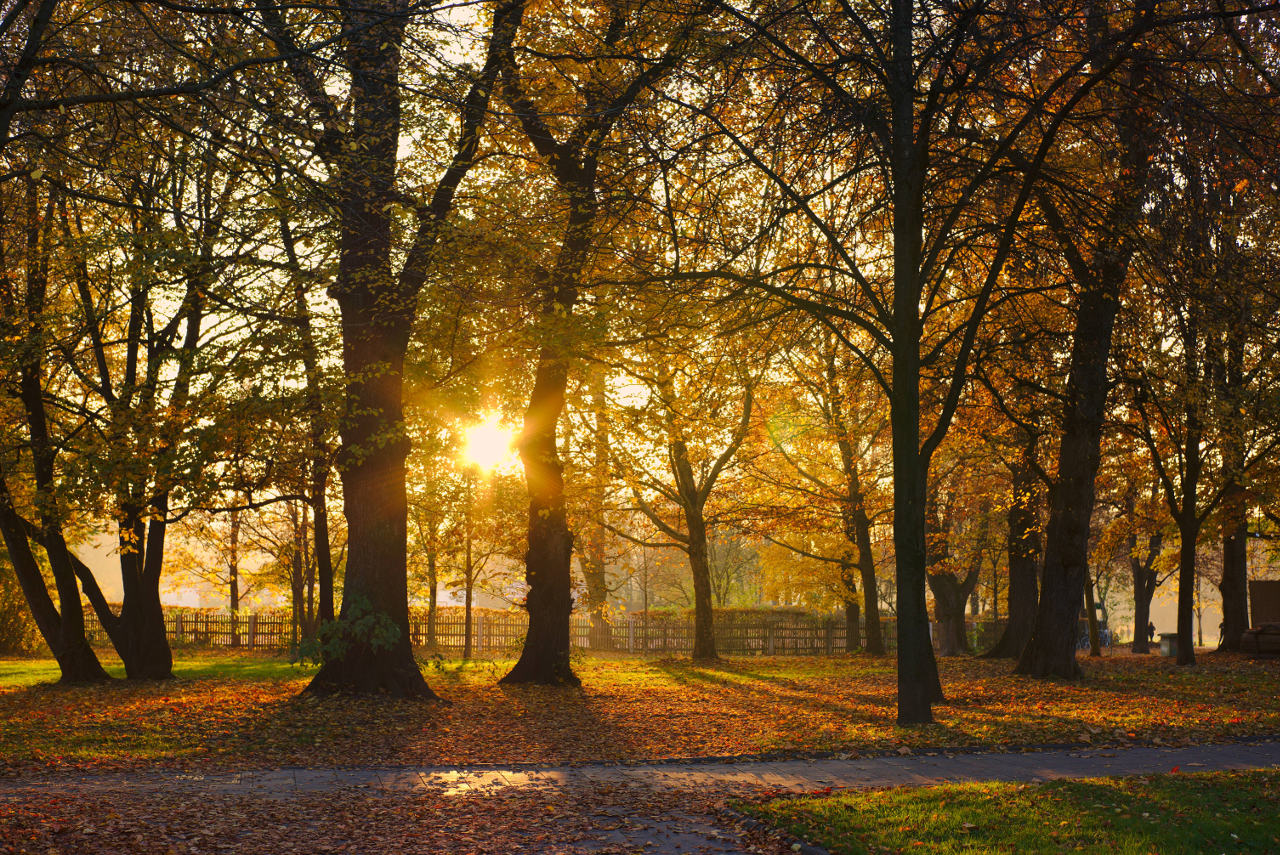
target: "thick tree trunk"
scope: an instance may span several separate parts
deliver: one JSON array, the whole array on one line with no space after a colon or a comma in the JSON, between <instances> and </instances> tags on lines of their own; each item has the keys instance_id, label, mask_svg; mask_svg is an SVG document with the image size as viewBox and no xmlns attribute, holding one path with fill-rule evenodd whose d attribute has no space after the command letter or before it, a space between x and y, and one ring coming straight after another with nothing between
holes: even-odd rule
<instances>
[{"instance_id":1,"label":"thick tree trunk","mask_svg":"<svg viewBox=\"0 0 1280 855\"><path fill-rule=\"evenodd\" d=\"M25 526L14 508L4 473L0 471L0 530L13 567L38 629L59 664L62 683L102 682L110 679L85 637L82 611L78 634L74 625L76 609L72 608L72 625L67 626L50 596L43 576L27 535ZM71 587L74 592L74 607L80 606L79 593L73 578Z\"/></svg>"},{"instance_id":2,"label":"thick tree trunk","mask_svg":"<svg viewBox=\"0 0 1280 855\"><path fill-rule=\"evenodd\" d=\"M1038 523L1036 490L1038 483L1034 469L1027 461L1025 450L1023 463L1012 466L1012 498L1006 516L1008 528L1008 552L1009 572L1007 622L1000 639L983 657L1017 659L1021 654L1031 634L1035 621L1038 602L1041 548L1040 528ZM1033 445L1029 454L1034 455Z\"/></svg>"},{"instance_id":3,"label":"thick tree trunk","mask_svg":"<svg viewBox=\"0 0 1280 855\"><path fill-rule=\"evenodd\" d=\"M348 383L348 413L343 432L344 453L342 470L348 539L345 591L338 621L347 625L370 614L384 627L376 638L349 629L349 645L340 655L325 662L307 689L318 694L386 692L398 696L434 698L413 658L409 636L406 551L407 541L406 458L409 444L402 431L401 345L408 328L395 332L383 329L365 312L344 310L344 362Z\"/></svg>"},{"instance_id":4,"label":"thick tree trunk","mask_svg":"<svg viewBox=\"0 0 1280 855\"><path fill-rule=\"evenodd\" d=\"M1196 548L1200 526L1199 521L1194 517L1194 509L1179 520L1179 534L1181 541L1179 553L1179 583L1177 607L1178 665L1195 665L1195 658L1194 639L1196 565Z\"/></svg>"},{"instance_id":5,"label":"thick tree trunk","mask_svg":"<svg viewBox=\"0 0 1280 855\"><path fill-rule=\"evenodd\" d=\"M357 141L340 160L337 189L340 230L338 271L332 290L341 310L346 389L341 464L348 543L344 596L338 621L347 634L347 648L324 663L307 689L315 694L384 692L399 696L434 698L412 655L408 621L406 460L410 445L404 431L402 372L418 290L394 281L391 271L391 220L400 126L399 53L406 19L389 8L348 12L347 65L351 73L351 139ZM371 615L378 627L373 634L356 629L355 620Z\"/></svg>"},{"instance_id":6,"label":"thick tree trunk","mask_svg":"<svg viewBox=\"0 0 1280 855\"><path fill-rule=\"evenodd\" d=\"M976 587L981 567L982 553L979 548L972 560L972 564L962 579L951 571L927 572L927 580L934 597L937 629L935 639L941 656L950 656L973 653L966 633L965 614L966 604ZM944 545L931 556L930 565L937 566L938 562L946 557L946 549ZM982 515L984 531L978 542L984 541L989 511L984 510ZM945 534L940 534L939 538L945 538Z\"/></svg>"},{"instance_id":7,"label":"thick tree trunk","mask_svg":"<svg viewBox=\"0 0 1280 855\"><path fill-rule=\"evenodd\" d=\"M711 661L718 658L715 639L711 576L708 560L706 527L701 505L694 503L684 508L689 539L687 548L694 589L694 640L692 658L696 661Z\"/></svg>"},{"instance_id":8,"label":"thick tree trunk","mask_svg":"<svg viewBox=\"0 0 1280 855\"><path fill-rule=\"evenodd\" d=\"M965 609L968 593L952 573L930 573L927 579L934 596L936 629L935 638L941 656L953 656L972 652L965 629Z\"/></svg>"},{"instance_id":9,"label":"thick tree trunk","mask_svg":"<svg viewBox=\"0 0 1280 855\"><path fill-rule=\"evenodd\" d=\"M893 443L895 516L894 525L897 595L898 724L905 725L932 722L932 704L943 699L930 633L925 591L926 579L925 499L926 483L926 465L919 452L919 417L918 370L908 355L893 361L894 388L891 400Z\"/></svg>"},{"instance_id":10,"label":"thick tree trunk","mask_svg":"<svg viewBox=\"0 0 1280 855\"><path fill-rule=\"evenodd\" d=\"M929 461L921 449L920 414L920 346L923 330L919 315L922 290L922 257L925 162L917 139L915 43L915 4L906 0L893 0L890 12L890 56L887 87L890 100L893 258L892 355L890 406L894 484L894 540L896 560L898 697L897 722L901 725L931 723L933 703L943 700L929 629L926 592L925 506Z\"/></svg>"},{"instance_id":11,"label":"thick tree trunk","mask_svg":"<svg viewBox=\"0 0 1280 855\"><path fill-rule=\"evenodd\" d=\"M859 607L859 601L855 598L846 598L844 602L846 637L845 650L850 653L858 651L862 648Z\"/></svg>"},{"instance_id":12,"label":"thick tree trunk","mask_svg":"<svg viewBox=\"0 0 1280 855\"><path fill-rule=\"evenodd\" d=\"M1114 287L1086 289L1077 310L1058 464L1058 480L1051 492L1042 588L1033 631L1020 657L1016 672L1039 677L1054 676L1073 679L1082 674L1076 658L1077 625L1087 570L1089 531L1095 497L1095 479L1099 464L1101 435L1108 389L1107 371L1118 301L1114 292L1124 277L1123 270L1113 271L1103 280Z\"/></svg>"},{"instance_id":13,"label":"thick tree trunk","mask_svg":"<svg viewBox=\"0 0 1280 855\"><path fill-rule=\"evenodd\" d=\"M1237 484L1233 484L1224 498L1223 516L1222 567L1222 577L1218 587L1222 598L1223 622L1221 649L1234 651L1239 650L1244 632L1250 627L1248 607L1248 522L1244 490Z\"/></svg>"},{"instance_id":14,"label":"thick tree trunk","mask_svg":"<svg viewBox=\"0 0 1280 855\"><path fill-rule=\"evenodd\" d=\"M570 663L570 616L572 611L571 566L573 539L566 516L563 471L557 448L557 426L564 407L567 378L566 360L555 348L542 348L519 447L530 499L529 510L528 548L525 556L529 625L521 655L515 666L500 682L580 685Z\"/></svg>"}]
</instances>

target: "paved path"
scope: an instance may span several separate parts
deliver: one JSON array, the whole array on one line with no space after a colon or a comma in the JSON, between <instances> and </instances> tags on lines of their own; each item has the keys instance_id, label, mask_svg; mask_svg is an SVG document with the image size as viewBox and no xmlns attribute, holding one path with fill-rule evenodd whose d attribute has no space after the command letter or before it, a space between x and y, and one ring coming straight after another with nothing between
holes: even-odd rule
<instances>
[{"instance_id":1,"label":"paved path","mask_svg":"<svg viewBox=\"0 0 1280 855\"><path fill-rule=\"evenodd\" d=\"M833 788L866 788L986 780L1037 782L1050 779L1157 773L1173 770L1199 771L1280 767L1280 740L1177 748L1151 747L1039 751L1020 753L932 753L858 759L722 762L670 762L628 766L608 765L563 766L298 768L232 773L137 772L22 777L0 781L0 797L20 791L77 788L116 791L157 788L205 791L213 793L277 797L347 788L365 789L387 793L433 791L449 795L491 792L508 788L552 788L573 791L609 786L645 786L657 789L740 795L771 791L802 792Z\"/></svg>"},{"instance_id":2,"label":"paved path","mask_svg":"<svg viewBox=\"0 0 1280 855\"><path fill-rule=\"evenodd\" d=\"M1036 781L1058 778L1188 771L1280 767L1280 740L1215 746L1038 751L1023 753L941 753L859 759L763 762L672 762L630 766L403 767L328 769L299 768L237 773L184 773L168 771L36 775L0 780L0 816L5 806L46 799L62 801L78 792L131 806L136 815L131 830L139 847L162 850L173 842L168 837L173 798L210 812L243 810L235 805L256 805L277 825L298 831L295 811L320 799L327 817L330 796L365 805L360 793L379 801L412 795L461 796L500 793L550 798L580 819L580 830L557 842L515 834L502 842L504 852L599 854L644 852L743 855L746 851L791 853L791 846L772 837L756 838L718 810L725 798L783 791L796 792L979 780ZM380 849L361 838L342 839L349 827L311 829L330 851L399 852L403 848ZM112 845L95 849L97 838L56 839L61 851L116 852ZM246 842L229 848L238 853L273 852L275 847ZM493 810L501 811L503 799L495 799Z\"/></svg>"}]
</instances>

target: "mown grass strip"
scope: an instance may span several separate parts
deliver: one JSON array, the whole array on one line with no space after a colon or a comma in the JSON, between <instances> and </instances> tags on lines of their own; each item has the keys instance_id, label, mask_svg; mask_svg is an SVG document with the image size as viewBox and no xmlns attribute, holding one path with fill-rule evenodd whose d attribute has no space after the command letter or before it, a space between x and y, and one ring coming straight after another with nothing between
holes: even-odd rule
<instances>
[{"instance_id":1,"label":"mown grass strip","mask_svg":"<svg viewBox=\"0 0 1280 855\"><path fill-rule=\"evenodd\" d=\"M828 850L839 854L905 852L935 855L988 852L1159 853L1163 855L1199 853L1280 852L1280 770L1240 772L1174 773L1153 776L1057 781L1040 784L977 783L848 792L830 796L789 798L739 807L743 811Z\"/></svg>"}]
</instances>

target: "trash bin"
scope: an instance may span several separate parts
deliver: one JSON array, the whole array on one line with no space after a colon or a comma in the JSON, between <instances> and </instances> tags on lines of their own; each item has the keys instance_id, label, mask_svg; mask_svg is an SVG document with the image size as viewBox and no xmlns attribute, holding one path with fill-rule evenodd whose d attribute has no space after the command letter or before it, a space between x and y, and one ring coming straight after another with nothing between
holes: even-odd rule
<instances>
[{"instance_id":1,"label":"trash bin","mask_svg":"<svg viewBox=\"0 0 1280 855\"><path fill-rule=\"evenodd\" d=\"M1178 637L1177 633L1160 633L1160 655L1167 657L1178 657Z\"/></svg>"}]
</instances>

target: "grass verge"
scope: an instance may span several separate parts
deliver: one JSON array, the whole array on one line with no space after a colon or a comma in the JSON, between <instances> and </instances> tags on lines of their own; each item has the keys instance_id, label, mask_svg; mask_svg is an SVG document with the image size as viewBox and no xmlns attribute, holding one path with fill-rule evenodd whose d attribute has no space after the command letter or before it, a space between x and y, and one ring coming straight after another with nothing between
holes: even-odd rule
<instances>
[{"instance_id":1,"label":"grass verge","mask_svg":"<svg viewBox=\"0 0 1280 855\"><path fill-rule=\"evenodd\" d=\"M1241 772L1218 772L1059 781L1040 784L980 783L848 792L833 796L789 798L740 807L743 811L837 854L904 852L944 855L986 852L1018 852L1177 853L1280 852L1280 770Z\"/></svg>"}]
</instances>

